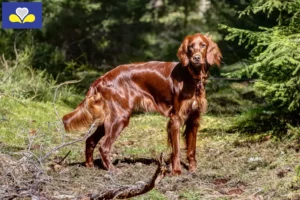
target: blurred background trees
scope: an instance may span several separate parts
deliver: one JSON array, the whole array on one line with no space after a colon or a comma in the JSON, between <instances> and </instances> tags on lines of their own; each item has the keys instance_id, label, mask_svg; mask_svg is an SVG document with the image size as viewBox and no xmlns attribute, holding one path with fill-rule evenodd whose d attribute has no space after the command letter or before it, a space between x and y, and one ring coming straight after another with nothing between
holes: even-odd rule
<instances>
[{"instance_id":1,"label":"blurred background trees","mask_svg":"<svg viewBox=\"0 0 300 200\"><path fill-rule=\"evenodd\" d=\"M8 30L0 29L0 55L4 55L6 60L19 60L21 55L26 55L26 65L37 71L42 71L50 82L61 82L72 79L84 79L77 87L77 93L84 93L90 84L102 73L120 64L142 61L158 60L165 61L177 61L176 53L179 46L185 36L196 32L209 33L218 44L223 54L223 64L221 70L213 68L211 72L212 77L221 77L242 78L238 80L252 80L247 90L233 94L233 89L229 87L231 82L213 80L208 87L211 112L224 114L223 110L227 109L226 113L237 114L245 113L245 119L240 125L247 130L259 130L264 131L273 129L273 125L282 124L280 130L286 130L286 124L299 125L300 79L299 34L300 0L153 0L112 0L108 1L100 0L57 0L53 1L43 1L43 30ZM246 96L255 102L252 106L245 100ZM222 94L222 90L224 95L228 95L227 101ZM252 123L255 119L258 123Z\"/></svg>"},{"instance_id":2,"label":"blurred background trees","mask_svg":"<svg viewBox=\"0 0 300 200\"><path fill-rule=\"evenodd\" d=\"M176 52L185 35L197 32L210 33L220 44L224 54L225 62L233 63L240 59L240 54L244 56L246 51L241 48L232 56L230 52L238 46L233 43L229 44L223 42L223 34L218 31L218 23L225 23L233 26L245 24L237 20L237 10L245 8L247 1L221 1L199 0L134 0L120 1L116 0L106 1L80 0L76 1L68 0L58 0L54 1L43 1L43 30L1 30L0 35L1 54L5 53L7 58L15 57L13 46L16 45L18 50L26 49L33 52L32 59L32 66L37 69L46 69L54 78L58 77L60 81L72 78L79 72L87 70L105 70L123 63L152 60L177 61Z\"/></svg>"}]
</instances>

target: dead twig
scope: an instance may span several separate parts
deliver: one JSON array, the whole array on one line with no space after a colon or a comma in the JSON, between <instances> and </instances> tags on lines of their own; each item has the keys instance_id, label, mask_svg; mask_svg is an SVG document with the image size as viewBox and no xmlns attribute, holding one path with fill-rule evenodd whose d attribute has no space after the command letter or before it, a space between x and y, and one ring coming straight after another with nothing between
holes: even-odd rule
<instances>
[{"instance_id":1,"label":"dead twig","mask_svg":"<svg viewBox=\"0 0 300 200\"><path fill-rule=\"evenodd\" d=\"M94 200L111 199L124 199L129 198L143 194L148 192L154 188L165 176L167 172L167 168L163 162L163 154L161 154L158 166L153 176L150 181L145 182L141 181L138 182L134 185L125 186L121 186L117 187L117 188L102 192L101 194L94 194L90 195L90 199Z\"/></svg>"},{"instance_id":2,"label":"dead twig","mask_svg":"<svg viewBox=\"0 0 300 200\"><path fill-rule=\"evenodd\" d=\"M56 163L59 165L66 159L71 152L70 150L59 162Z\"/></svg>"},{"instance_id":3,"label":"dead twig","mask_svg":"<svg viewBox=\"0 0 300 200\"><path fill-rule=\"evenodd\" d=\"M42 162L46 160L44 159L46 159L56 151L66 146L71 145L78 142L85 141L88 137L92 136L91 135L94 131L95 123L93 123L90 127L88 131L83 137L66 143L62 143L62 144L56 147L51 150L44 156L39 160Z\"/></svg>"},{"instance_id":4,"label":"dead twig","mask_svg":"<svg viewBox=\"0 0 300 200\"><path fill-rule=\"evenodd\" d=\"M55 90L53 101L52 103L57 117L59 120L60 118L55 105L56 100L58 91L59 88L65 85L77 83L82 81L83 79L79 80L74 80L66 81L62 83L61 83L53 88L57 88Z\"/></svg>"},{"instance_id":5,"label":"dead twig","mask_svg":"<svg viewBox=\"0 0 300 200\"><path fill-rule=\"evenodd\" d=\"M5 70L8 71L9 67L8 68L8 64L5 58L4 54L2 54L2 58L0 58L1 64L5 66Z\"/></svg>"},{"instance_id":6,"label":"dead twig","mask_svg":"<svg viewBox=\"0 0 300 200\"><path fill-rule=\"evenodd\" d=\"M14 47L13 45L14 49L14 51L16 58L14 69L15 68L18 66L19 62L19 56L17 48L17 42L18 38L21 34L25 32L26 31L21 31L23 32L20 32L16 35L14 43Z\"/></svg>"},{"instance_id":7,"label":"dead twig","mask_svg":"<svg viewBox=\"0 0 300 200\"><path fill-rule=\"evenodd\" d=\"M79 80L74 80L66 81L54 87L55 89L56 87L53 100L52 104L53 104L54 111L58 120L59 120L62 126L63 126L63 124L61 120L60 119L59 114L57 110L55 102L56 102L57 95L58 91L59 88L65 85L77 83L82 81L83 79ZM62 136L63 144L65 139L65 134L63 134Z\"/></svg>"}]
</instances>

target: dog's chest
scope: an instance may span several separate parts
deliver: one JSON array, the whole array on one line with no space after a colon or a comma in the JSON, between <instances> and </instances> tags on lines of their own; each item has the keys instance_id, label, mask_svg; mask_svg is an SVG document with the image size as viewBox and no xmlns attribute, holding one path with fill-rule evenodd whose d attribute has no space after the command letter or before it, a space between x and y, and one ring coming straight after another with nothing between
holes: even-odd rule
<instances>
[{"instance_id":1,"label":"dog's chest","mask_svg":"<svg viewBox=\"0 0 300 200\"><path fill-rule=\"evenodd\" d=\"M179 115L183 122L184 121L185 121L190 114L195 112L204 113L206 109L207 105L206 99L205 96L205 89L203 85L200 81L196 84L186 84L185 87L183 86L180 92L179 99Z\"/></svg>"},{"instance_id":2,"label":"dog's chest","mask_svg":"<svg viewBox=\"0 0 300 200\"><path fill-rule=\"evenodd\" d=\"M200 81L198 82L189 82L185 84L180 85L180 89L179 100L181 101L188 100L192 100L196 101L201 95L202 97L202 93L206 91L205 90L203 85Z\"/></svg>"}]
</instances>

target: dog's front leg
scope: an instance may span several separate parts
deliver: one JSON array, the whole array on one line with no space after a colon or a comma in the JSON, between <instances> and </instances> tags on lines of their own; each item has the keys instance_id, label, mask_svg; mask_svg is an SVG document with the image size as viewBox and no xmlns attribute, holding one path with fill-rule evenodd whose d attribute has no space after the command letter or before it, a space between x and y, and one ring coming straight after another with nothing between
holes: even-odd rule
<instances>
[{"instance_id":1,"label":"dog's front leg","mask_svg":"<svg viewBox=\"0 0 300 200\"><path fill-rule=\"evenodd\" d=\"M169 141L172 147L171 163L172 163L172 175L181 174L180 157L180 120L178 115L171 115L170 118L170 120L168 124L168 129Z\"/></svg>"},{"instance_id":2,"label":"dog's front leg","mask_svg":"<svg viewBox=\"0 0 300 200\"><path fill-rule=\"evenodd\" d=\"M189 162L189 170L190 172L194 172L196 169L196 150L197 132L199 126L200 116L200 115L199 111L195 111L194 113L190 114L190 115L186 121L185 124L186 126L185 131L183 135L184 135L186 141L187 151L187 159Z\"/></svg>"}]
</instances>

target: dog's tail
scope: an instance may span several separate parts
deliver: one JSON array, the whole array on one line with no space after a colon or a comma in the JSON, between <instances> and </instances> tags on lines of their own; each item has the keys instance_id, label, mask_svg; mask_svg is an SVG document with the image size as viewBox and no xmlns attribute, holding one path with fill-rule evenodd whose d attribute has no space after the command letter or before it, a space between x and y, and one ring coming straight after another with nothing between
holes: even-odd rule
<instances>
[{"instance_id":1,"label":"dog's tail","mask_svg":"<svg viewBox=\"0 0 300 200\"><path fill-rule=\"evenodd\" d=\"M96 91L98 90L92 86L89 90L87 94L85 99L80 103L76 109L72 112L63 116L62 120L66 131L68 132L75 131L87 131L94 122L97 125L103 124L105 118L105 114L107 114L107 107L104 100L103 99L100 92Z\"/></svg>"}]
</instances>

